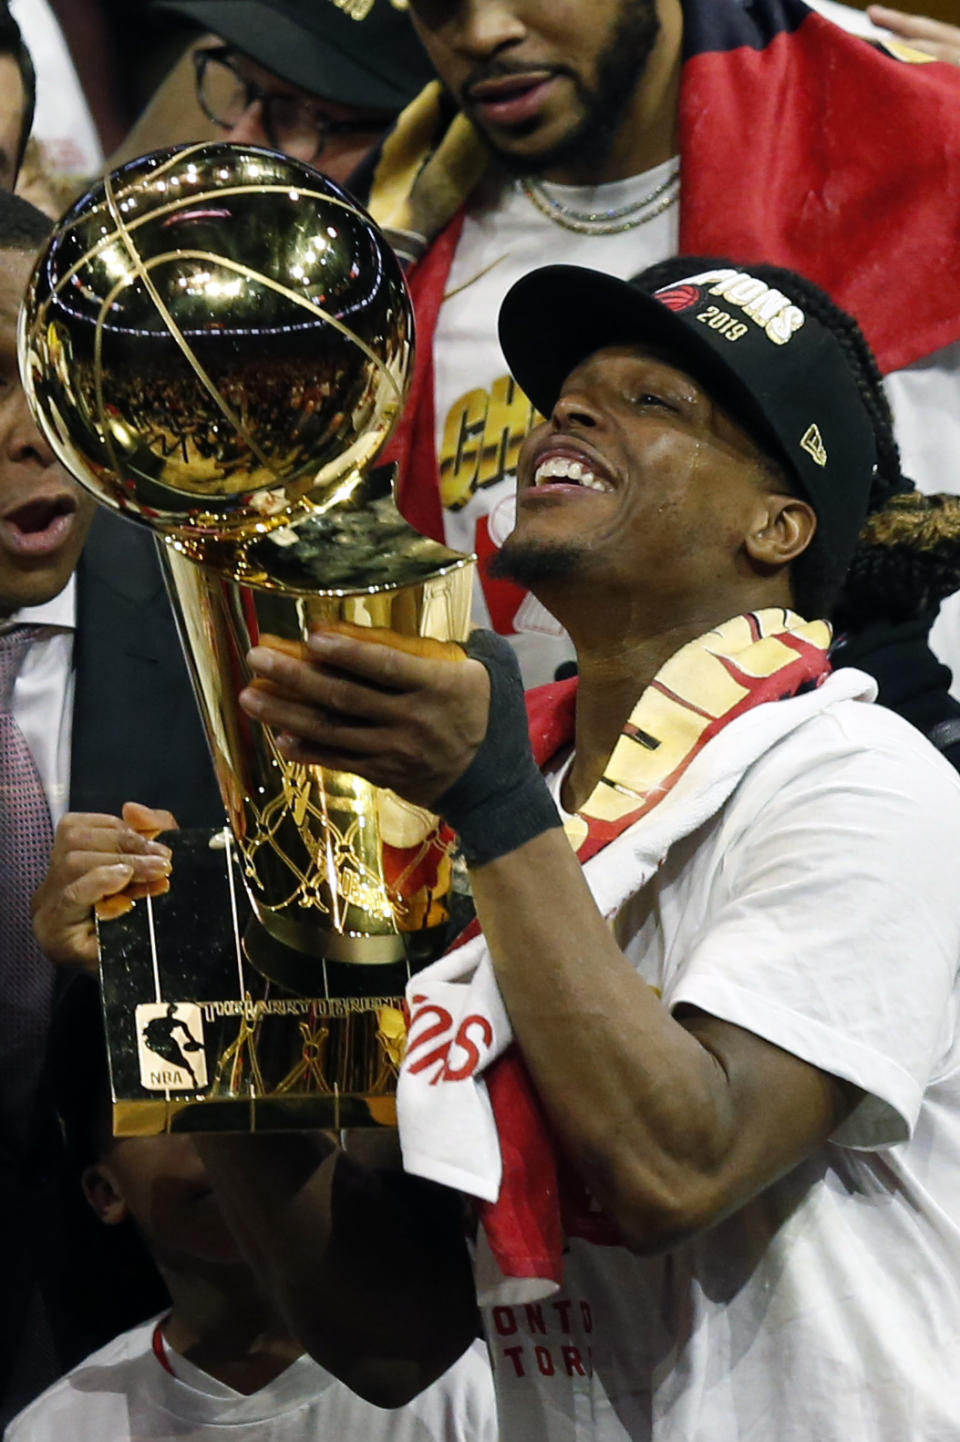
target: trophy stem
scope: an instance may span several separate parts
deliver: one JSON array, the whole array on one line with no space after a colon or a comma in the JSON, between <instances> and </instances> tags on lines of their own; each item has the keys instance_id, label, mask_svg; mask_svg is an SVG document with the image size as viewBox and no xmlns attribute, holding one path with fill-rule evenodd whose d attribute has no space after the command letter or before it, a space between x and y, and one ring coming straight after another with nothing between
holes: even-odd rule
<instances>
[{"instance_id":1,"label":"trophy stem","mask_svg":"<svg viewBox=\"0 0 960 1442\"><path fill-rule=\"evenodd\" d=\"M282 754L270 729L251 722L239 707L238 695L251 681L246 652L268 635L277 644L301 648L315 627L339 623L386 629L418 643L460 641L468 635L473 561L425 539L400 517L393 502L389 469L338 489L340 502L280 532L272 531L235 546L235 555L219 548L214 566L168 543L161 555L247 891L259 924L247 937L247 957L272 981L310 994L318 965L325 961L377 969L436 953L449 924L454 838L435 815L349 773L291 762ZM356 583L349 591L318 588L318 576L345 573ZM409 584L387 586L383 567L396 570Z\"/></svg>"}]
</instances>

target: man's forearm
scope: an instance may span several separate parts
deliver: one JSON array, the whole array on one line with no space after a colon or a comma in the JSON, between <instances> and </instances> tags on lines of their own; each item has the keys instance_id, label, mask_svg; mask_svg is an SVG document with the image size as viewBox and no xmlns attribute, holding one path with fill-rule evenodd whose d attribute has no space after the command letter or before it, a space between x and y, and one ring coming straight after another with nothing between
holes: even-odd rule
<instances>
[{"instance_id":1,"label":"man's forearm","mask_svg":"<svg viewBox=\"0 0 960 1442\"><path fill-rule=\"evenodd\" d=\"M658 1250L736 1208L790 1166L837 1125L845 1099L837 1095L835 1081L749 1033L713 1018L695 1015L679 1024L630 965L594 904L579 864L562 832L551 829L506 856L472 871L474 896L511 1022L536 1088L567 1153L627 1242L638 1250Z\"/></svg>"},{"instance_id":2,"label":"man's forearm","mask_svg":"<svg viewBox=\"0 0 960 1442\"><path fill-rule=\"evenodd\" d=\"M318 1133L264 1137L202 1136L197 1141L224 1213L247 1258L291 1330L312 1356L360 1395L379 1406L401 1406L447 1369L476 1335L476 1309L458 1196L394 1171L359 1164Z\"/></svg>"}]
</instances>

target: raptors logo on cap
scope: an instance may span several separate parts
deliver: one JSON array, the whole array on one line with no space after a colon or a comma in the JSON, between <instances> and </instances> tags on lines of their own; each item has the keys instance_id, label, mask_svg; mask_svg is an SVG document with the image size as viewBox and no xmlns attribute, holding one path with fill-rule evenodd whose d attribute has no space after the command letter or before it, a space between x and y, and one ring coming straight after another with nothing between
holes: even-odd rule
<instances>
[{"instance_id":1,"label":"raptors logo on cap","mask_svg":"<svg viewBox=\"0 0 960 1442\"><path fill-rule=\"evenodd\" d=\"M678 312L689 309L700 301L703 293L701 288L695 285L684 283L663 288L654 293L656 299L671 311Z\"/></svg>"}]
</instances>

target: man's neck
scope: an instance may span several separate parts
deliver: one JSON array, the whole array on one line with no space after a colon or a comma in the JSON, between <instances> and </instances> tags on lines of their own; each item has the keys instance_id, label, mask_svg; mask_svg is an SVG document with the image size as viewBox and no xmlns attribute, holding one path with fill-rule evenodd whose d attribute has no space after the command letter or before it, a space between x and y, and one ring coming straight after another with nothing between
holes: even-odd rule
<instances>
[{"instance_id":1,"label":"man's neck","mask_svg":"<svg viewBox=\"0 0 960 1442\"><path fill-rule=\"evenodd\" d=\"M545 174L545 179L560 184L593 186L617 181L641 174L674 157L679 151L678 119L682 61L682 15L678 0L661 0L661 29L630 108L613 141L603 164L584 166L575 163L563 164Z\"/></svg>"},{"instance_id":2,"label":"man's neck","mask_svg":"<svg viewBox=\"0 0 960 1442\"><path fill-rule=\"evenodd\" d=\"M210 1376L247 1396L272 1382L302 1354L302 1347L293 1339L254 1284L247 1269L243 1265L207 1266L198 1263L175 1265L158 1262L173 1303L169 1319L163 1325L163 1335L172 1349Z\"/></svg>"},{"instance_id":3,"label":"man's neck","mask_svg":"<svg viewBox=\"0 0 960 1442\"><path fill-rule=\"evenodd\" d=\"M772 592L743 595L690 611L681 622L638 630L633 634L576 634L576 625L570 627L577 651L579 680L577 695L575 757L563 789L563 806L572 812L583 805L600 781L618 739L639 698L665 664L680 648L736 615L770 606L790 606L789 593Z\"/></svg>"},{"instance_id":4,"label":"man's neck","mask_svg":"<svg viewBox=\"0 0 960 1442\"><path fill-rule=\"evenodd\" d=\"M640 696L666 661L685 644L711 627L709 623L701 627L695 624L680 627L626 643L619 641L609 647L578 647L579 678L576 713L576 749L573 764L564 782L563 803L566 810L575 811L584 804L599 782L623 728Z\"/></svg>"}]
</instances>

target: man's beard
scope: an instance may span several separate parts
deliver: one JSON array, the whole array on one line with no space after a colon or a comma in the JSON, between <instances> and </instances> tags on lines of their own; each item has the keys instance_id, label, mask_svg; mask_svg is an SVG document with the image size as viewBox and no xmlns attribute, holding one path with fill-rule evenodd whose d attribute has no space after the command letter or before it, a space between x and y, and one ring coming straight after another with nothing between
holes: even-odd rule
<instances>
[{"instance_id":1,"label":"man's beard","mask_svg":"<svg viewBox=\"0 0 960 1442\"><path fill-rule=\"evenodd\" d=\"M534 155L520 155L499 148L495 141L478 126L486 142L506 168L516 175L533 175L571 164L583 169L600 169L606 161L634 96L643 79L661 27L655 0L621 0L620 11L608 41L597 57L595 85L591 88L572 70L558 69L556 73L567 75L572 81L584 116L575 130L552 148ZM494 65L469 81L511 72L508 67Z\"/></svg>"},{"instance_id":2,"label":"man's beard","mask_svg":"<svg viewBox=\"0 0 960 1442\"><path fill-rule=\"evenodd\" d=\"M571 580L582 572L583 548L573 543L533 543L513 540L508 537L503 547L491 557L487 568L489 577L511 581L535 593L541 585Z\"/></svg>"}]
</instances>

